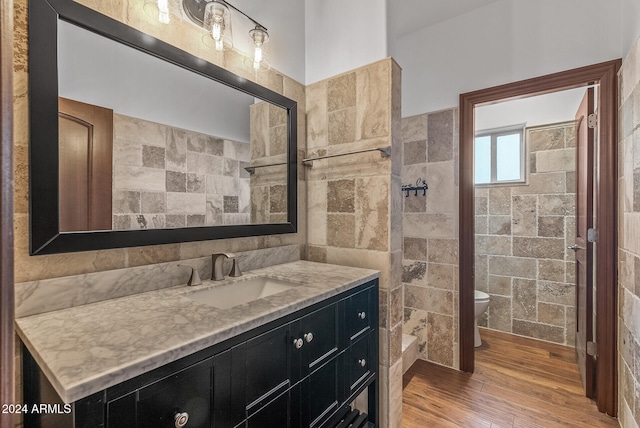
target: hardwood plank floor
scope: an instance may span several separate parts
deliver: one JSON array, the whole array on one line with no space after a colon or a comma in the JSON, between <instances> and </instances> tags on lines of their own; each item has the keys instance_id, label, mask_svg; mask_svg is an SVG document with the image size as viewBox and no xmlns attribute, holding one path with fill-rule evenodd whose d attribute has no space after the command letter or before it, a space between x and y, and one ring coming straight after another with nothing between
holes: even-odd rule
<instances>
[{"instance_id":1,"label":"hardwood plank floor","mask_svg":"<svg viewBox=\"0 0 640 428\"><path fill-rule=\"evenodd\" d=\"M598 412L595 402L585 398L575 358L575 350L571 348L490 330L481 329L483 345L476 349L476 371L471 375L419 360L408 370L403 379L403 428L473 427L506 428L561 427L565 428L604 427L619 427L618 420Z\"/></svg>"}]
</instances>

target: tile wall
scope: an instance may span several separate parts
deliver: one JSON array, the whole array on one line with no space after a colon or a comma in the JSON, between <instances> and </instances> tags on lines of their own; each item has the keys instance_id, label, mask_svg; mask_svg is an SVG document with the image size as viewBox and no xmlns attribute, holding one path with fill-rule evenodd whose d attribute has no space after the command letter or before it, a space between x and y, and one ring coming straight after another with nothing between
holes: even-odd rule
<instances>
[{"instance_id":1,"label":"tile wall","mask_svg":"<svg viewBox=\"0 0 640 428\"><path fill-rule=\"evenodd\" d=\"M308 260L381 270L380 289L380 383L381 427L396 427L401 425L402 373L401 347L402 325L402 288L400 283L402 234L400 180L401 146L396 138L400 131L400 69L392 59L386 59L308 86L307 91L307 139L308 157L331 155L364 149L391 146L392 158L383 158L378 151L348 155L316 161L306 170L308 189Z\"/></svg>"},{"instance_id":2,"label":"tile wall","mask_svg":"<svg viewBox=\"0 0 640 428\"><path fill-rule=\"evenodd\" d=\"M619 205L619 226L618 241L619 245L618 288L619 307L618 312L618 416L621 426L625 428L637 428L640 424L640 39L631 50L625 60L619 73L619 187L618 191Z\"/></svg>"},{"instance_id":3,"label":"tile wall","mask_svg":"<svg viewBox=\"0 0 640 428\"><path fill-rule=\"evenodd\" d=\"M419 358L457 369L458 362L458 221L458 109L451 109L402 119L403 164L402 169L402 183L414 185L418 179L425 179L429 188L425 195L410 193L408 197L402 194L404 231L402 281L404 289L404 333L417 336Z\"/></svg>"},{"instance_id":4,"label":"tile wall","mask_svg":"<svg viewBox=\"0 0 640 428\"><path fill-rule=\"evenodd\" d=\"M476 211L475 223L476 243L475 247L476 289L486 292L492 297L487 311L478 324L492 329L567 345L574 346L575 336L575 254L565 248L575 242L575 125L573 121L565 123L525 129L525 141L527 148L527 183L510 186L490 187L477 187L475 191Z\"/></svg>"},{"instance_id":5,"label":"tile wall","mask_svg":"<svg viewBox=\"0 0 640 428\"><path fill-rule=\"evenodd\" d=\"M244 168L250 164L250 144L220 138L114 113L113 170L113 229L143 229L242 224L250 224L250 175Z\"/></svg>"}]
</instances>

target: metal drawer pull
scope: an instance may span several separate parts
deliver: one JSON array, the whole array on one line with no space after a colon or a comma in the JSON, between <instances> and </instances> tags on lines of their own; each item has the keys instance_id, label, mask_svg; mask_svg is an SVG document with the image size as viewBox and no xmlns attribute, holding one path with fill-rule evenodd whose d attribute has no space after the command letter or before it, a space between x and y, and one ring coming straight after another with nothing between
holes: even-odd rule
<instances>
[{"instance_id":1,"label":"metal drawer pull","mask_svg":"<svg viewBox=\"0 0 640 428\"><path fill-rule=\"evenodd\" d=\"M308 343L312 341L313 339L313 334L311 332L304 334L304 338Z\"/></svg>"},{"instance_id":2,"label":"metal drawer pull","mask_svg":"<svg viewBox=\"0 0 640 428\"><path fill-rule=\"evenodd\" d=\"M363 321L366 317L366 313L363 311L364 312L359 312L358 315L358 317L362 319Z\"/></svg>"},{"instance_id":3,"label":"metal drawer pull","mask_svg":"<svg viewBox=\"0 0 640 428\"><path fill-rule=\"evenodd\" d=\"M363 359L358 360L358 363L362 366L360 367L365 367L366 365L366 361L363 357Z\"/></svg>"},{"instance_id":4,"label":"metal drawer pull","mask_svg":"<svg viewBox=\"0 0 640 428\"><path fill-rule=\"evenodd\" d=\"M296 349L300 349L303 345L304 343L302 339L300 338L296 339L295 338L293 342L296 348Z\"/></svg>"},{"instance_id":5,"label":"metal drawer pull","mask_svg":"<svg viewBox=\"0 0 640 428\"><path fill-rule=\"evenodd\" d=\"M174 417L175 423L175 427L178 428L184 427L187 423L189 418L189 416L187 412L183 412L181 413L176 413Z\"/></svg>"}]
</instances>

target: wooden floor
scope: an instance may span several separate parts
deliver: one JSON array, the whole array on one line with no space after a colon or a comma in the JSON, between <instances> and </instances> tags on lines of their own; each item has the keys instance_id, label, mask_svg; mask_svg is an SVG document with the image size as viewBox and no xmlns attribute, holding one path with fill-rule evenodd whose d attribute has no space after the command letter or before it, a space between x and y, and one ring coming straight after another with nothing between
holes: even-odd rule
<instances>
[{"instance_id":1,"label":"wooden floor","mask_svg":"<svg viewBox=\"0 0 640 428\"><path fill-rule=\"evenodd\" d=\"M404 374L403 407L403 428L464 427L577 427L619 427L617 419L599 413L594 402L585 397L583 391L573 349L503 333L482 329L483 346L476 348L475 372L471 375L419 360Z\"/></svg>"}]
</instances>

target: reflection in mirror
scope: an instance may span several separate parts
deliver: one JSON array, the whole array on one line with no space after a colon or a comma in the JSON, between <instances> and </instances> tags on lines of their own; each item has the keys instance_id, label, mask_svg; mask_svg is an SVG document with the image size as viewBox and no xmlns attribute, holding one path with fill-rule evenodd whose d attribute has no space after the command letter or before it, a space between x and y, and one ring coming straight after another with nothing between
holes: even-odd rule
<instances>
[{"instance_id":1,"label":"reflection in mirror","mask_svg":"<svg viewBox=\"0 0 640 428\"><path fill-rule=\"evenodd\" d=\"M288 145L287 110L148 54L63 21L58 21L59 154L60 180L59 205L60 231L152 229L287 222L287 165Z\"/></svg>"}]
</instances>

